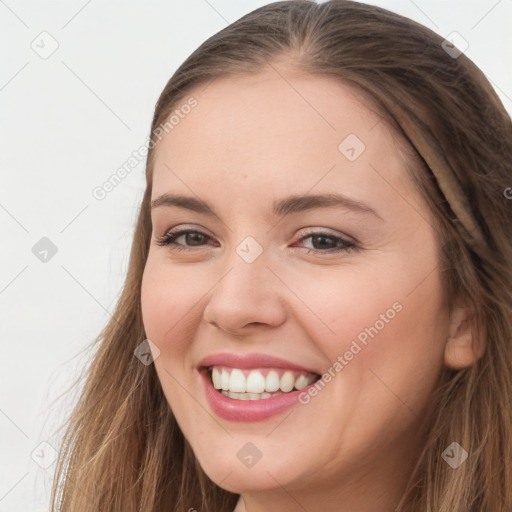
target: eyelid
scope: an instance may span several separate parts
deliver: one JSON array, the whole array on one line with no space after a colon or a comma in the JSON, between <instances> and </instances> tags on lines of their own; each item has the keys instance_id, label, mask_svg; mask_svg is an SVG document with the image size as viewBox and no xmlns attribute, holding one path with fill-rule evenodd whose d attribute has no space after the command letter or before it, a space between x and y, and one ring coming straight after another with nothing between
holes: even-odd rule
<instances>
[{"instance_id":1,"label":"eyelid","mask_svg":"<svg viewBox=\"0 0 512 512\"><path fill-rule=\"evenodd\" d=\"M193 224L178 224L164 230L162 237L170 234L177 233L183 231L190 231L199 232L204 234L214 239L214 236L206 229Z\"/></svg>"},{"instance_id":2,"label":"eyelid","mask_svg":"<svg viewBox=\"0 0 512 512\"><path fill-rule=\"evenodd\" d=\"M327 228L319 226L314 226L312 227L302 228L298 233L298 235L304 236L312 234L323 234L335 237L341 238L347 242L354 243L354 244L358 243L356 239L344 233L339 232L330 228Z\"/></svg>"}]
</instances>

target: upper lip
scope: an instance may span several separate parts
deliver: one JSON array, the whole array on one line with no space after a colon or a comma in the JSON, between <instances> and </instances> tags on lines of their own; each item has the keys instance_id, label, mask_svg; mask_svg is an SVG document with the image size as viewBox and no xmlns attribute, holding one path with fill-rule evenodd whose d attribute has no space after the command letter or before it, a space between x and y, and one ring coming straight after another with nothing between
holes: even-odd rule
<instances>
[{"instance_id":1,"label":"upper lip","mask_svg":"<svg viewBox=\"0 0 512 512\"><path fill-rule=\"evenodd\" d=\"M198 367L225 366L243 369L266 368L270 367L288 369L319 374L314 370L295 363L290 362L280 358L264 354L260 354L254 353L248 354L218 353L207 356L201 360Z\"/></svg>"}]
</instances>

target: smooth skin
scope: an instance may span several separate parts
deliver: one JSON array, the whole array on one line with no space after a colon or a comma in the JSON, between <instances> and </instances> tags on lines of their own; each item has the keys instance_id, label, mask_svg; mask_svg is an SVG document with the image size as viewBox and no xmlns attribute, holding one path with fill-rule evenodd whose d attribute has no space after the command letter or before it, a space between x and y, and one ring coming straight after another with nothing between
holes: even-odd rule
<instances>
[{"instance_id":1,"label":"smooth skin","mask_svg":"<svg viewBox=\"0 0 512 512\"><path fill-rule=\"evenodd\" d=\"M214 209L216 217L174 206L162 206L152 209L153 236L142 284L143 318L147 336L161 350L155 364L162 388L180 427L207 475L218 485L241 496L235 512L285 512L290 511L387 512L395 509L422 443L417 434L442 365L462 369L482 354L474 352L466 305L448 311L443 297L432 215L408 177L404 157L390 129L353 89L329 77L302 75L284 63L254 75L220 79L190 91L199 104L157 145L152 200L167 192L203 199ZM267 420L252 422L227 421L216 416L209 406L196 368L202 358L218 352L270 354L324 373L348 349L359 334L371 326L397 301L403 307L307 405L299 405ZM272 203L289 195L337 193L366 204L378 214L330 206L278 216L272 214ZM351 133L365 144L365 150L352 162L337 147ZM250 235L264 251L249 264L235 250ZM198 231L206 235L181 235L175 243L184 250L155 243L176 227ZM236 455L250 441L263 455L253 467L247 468ZM332 236L355 241L356 249L330 253L340 245ZM330 237L310 236L328 231Z\"/></svg>"}]
</instances>

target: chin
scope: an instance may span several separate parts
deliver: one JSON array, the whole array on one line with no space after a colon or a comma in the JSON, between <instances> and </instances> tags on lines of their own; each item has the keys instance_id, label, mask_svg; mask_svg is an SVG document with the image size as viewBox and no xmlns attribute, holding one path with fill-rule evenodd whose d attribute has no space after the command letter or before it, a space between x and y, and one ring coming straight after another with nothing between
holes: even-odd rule
<instances>
[{"instance_id":1,"label":"chin","mask_svg":"<svg viewBox=\"0 0 512 512\"><path fill-rule=\"evenodd\" d=\"M236 494L243 494L255 492L269 491L280 488L283 483L286 487L287 482L280 478L274 479L263 468L258 471L247 469L243 470L239 469L236 471L232 470L230 475L229 470L226 472L222 472L217 469L213 469L213 474L207 473L208 477L220 487L223 489ZM271 475L274 472L270 471Z\"/></svg>"},{"instance_id":2,"label":"chin","mask_svg":"<svg viewBox=\"0 0 512 512\"><path fill-rule=\"evenodd\" d=\"M289 485L293 481L300 479L300 475L293 474L293 468L297 469L300 465L300 460L278 463L277 456L267 457L266 461L264 456L251 466L248 461L245 465L237 456L238 449L229 457L207 454L207 460L199 459L200 465L209 478L220 487L230 492L239 494L251 492L267 491ZM243 460L244 451L239 457ZM240 443L243 448L245 443Z\"/></svg>"}]
</instances>

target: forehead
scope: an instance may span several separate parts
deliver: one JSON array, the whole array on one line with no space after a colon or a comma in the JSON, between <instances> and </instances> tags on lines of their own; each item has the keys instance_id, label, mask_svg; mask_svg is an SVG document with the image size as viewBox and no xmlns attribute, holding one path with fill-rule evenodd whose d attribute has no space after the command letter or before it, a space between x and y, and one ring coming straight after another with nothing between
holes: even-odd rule
<instances>
[{"instance_id":1,"label":"forehead","mask_svg":"<svg viewBox=\"0 0 512 512\"><path fill-rule=\"evenodd\" d=\"M210 83L193 88L188 95L175 105L174 112L187 102L187 98L194 97L198 104L188 114L180 117L179 124L173 127L172 133L187 140L192 130L196 137L204 137L203 144L208 144L207 136L215 142L228 135L232 138L237 134L241 137L251 133L251 138L245 138L245 147L249 146L251 140L259 141L267 134L274 136L278 133L283 139L299 132L306 135L317 133L319 138L327 138L329 130L337 138L348 130L362 134L383 121L382 111L369 94L345 82L328 76L299 74L295 71L272 70L250 75L238 75L219 78ZM379 132L391 132L388 125L385 130ZM182 142L196 142L190 139Z\"/></svg>"},{"instance_id":2,"label":"forehead","mask_svg":"<svg viewBox=\"0 0 512 512\"><path fill-rule=\"evenodd\" d=\"M191 96L198 102L156 146L153 187L160 193L171 187L185 191L184 185L199 190L213 190L220 186L234 186L246 181L250 183L254 191L265 192L264 184L272 183L272 190L291 193L290 186L296 187L293 192L304 192L316 183L324 189L344 187L348 190L366 188L369 195L376 179L376 171L382 170L390 180L403 179L405 164L404 159L395 142L395 135L383 120L374 103L367 101L364 94L331 77L308 75L282 70L270 70L255 75L224 77L191 90L181 104L185 104ZM174 109L180 109L179 102Z\"/></svg>"}]
</instances>

